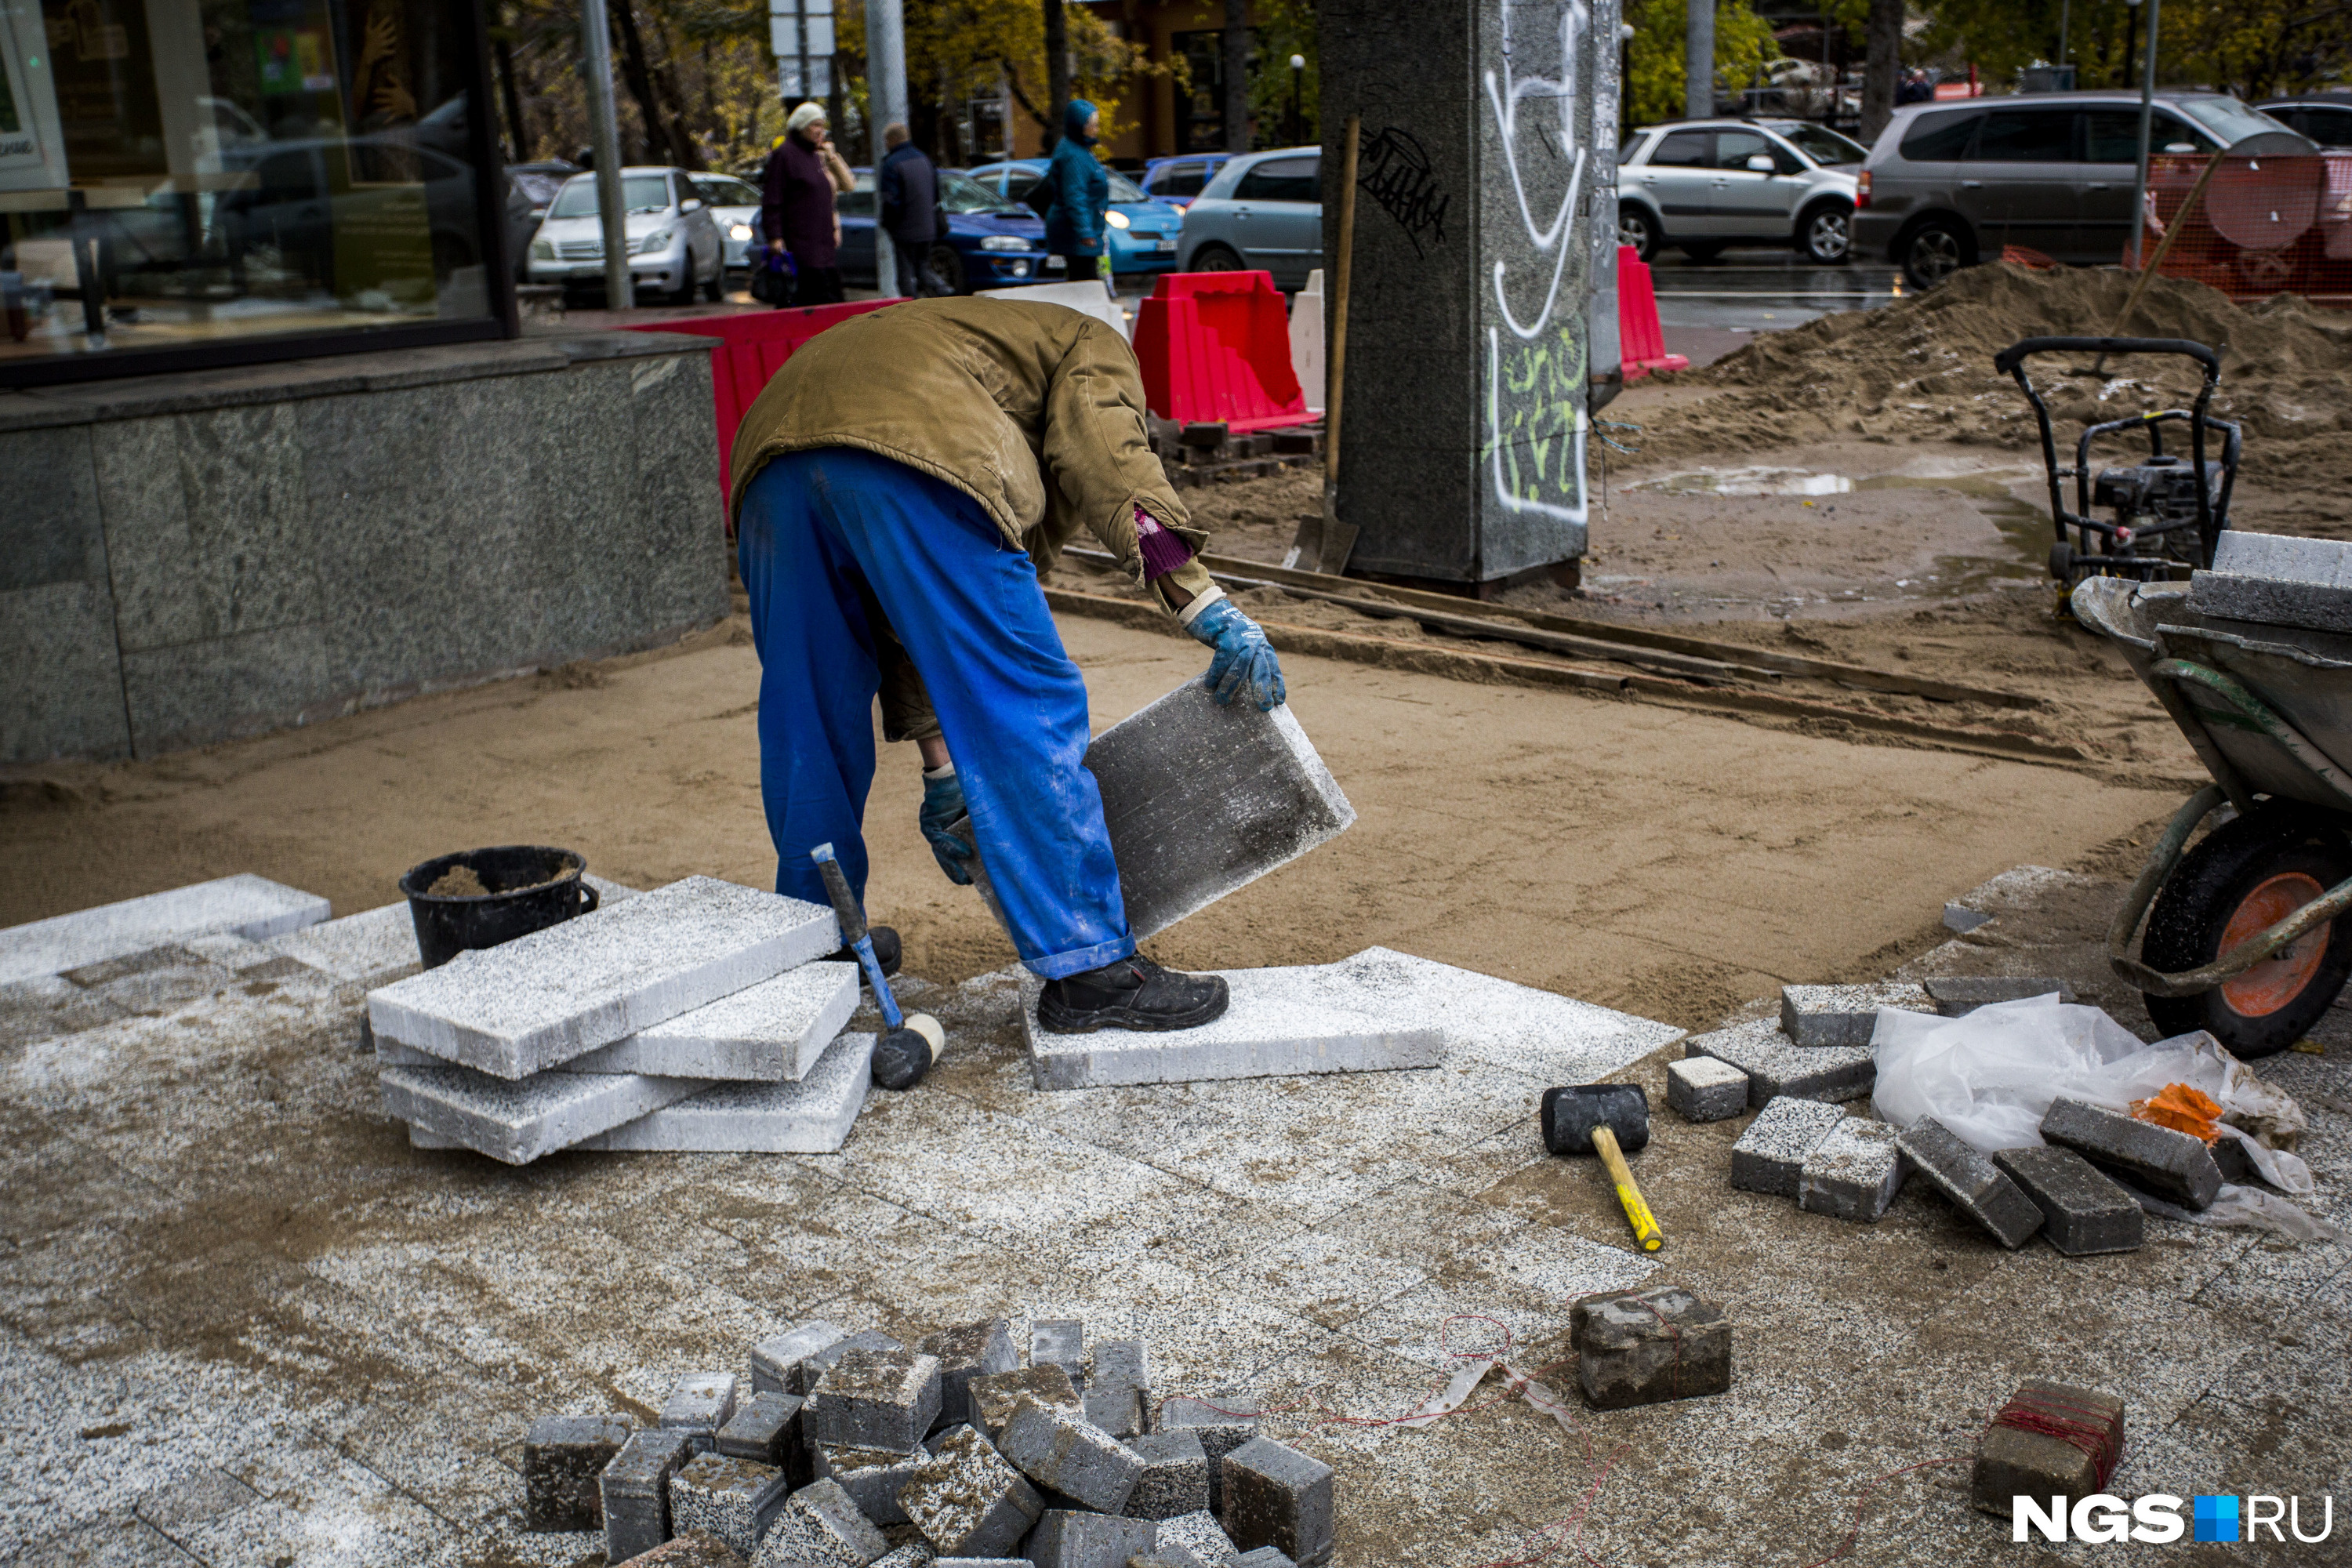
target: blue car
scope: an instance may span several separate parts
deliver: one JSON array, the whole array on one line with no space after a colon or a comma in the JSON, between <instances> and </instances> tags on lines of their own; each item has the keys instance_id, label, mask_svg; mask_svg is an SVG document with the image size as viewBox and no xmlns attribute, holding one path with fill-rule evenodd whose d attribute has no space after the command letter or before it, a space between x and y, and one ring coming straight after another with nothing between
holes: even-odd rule
<instances>
[{"instance_id":1,"label":"blue car","mask_svg":"<svg viewBox=\"0 0 2352 1568\"><path fill-rule=\"evenodd\" d=\"M960 171L938 171L940 201L947 215L948 234L931 247L932 271L957 294L1048 280L1043 220L1024 205L1004 200ZM835 197L843 232L838 261L845 283L865 288L877 287L875 242L878 201L871 168L855 169L855 188Z\"/></svg>"},{"instance_id":2,"label":"blue car","mask_svg":"<svg viewBox=\"0 0 2352 1568\"><path fill-rule=\"evenodd\" d=\"M1150 196L1120 172L1108 169L1112 221L1107 226L1114 273L1136 273L1169 270L1175 267L1183 216L1181 209ZM1025 203L1042 217L1048 199L1036 190L1049 164L1046 159L1022 159L975 167L970 175L1005 200ZM1053 280L1060 280L1060 271L1049 274Z\"/></svg>"},{"instance_id":3,"label":"blue car","mask_svg":"<svg viewBox=\"0 0 2352 1568\"><path fill-rule=\"evenodd\" d=\"M1187 209L1211 179L1234 154L1224 153L1194 153L1149 159L1139 185L1150 196L1182 210Z\"/></svg>"}]
</instances>

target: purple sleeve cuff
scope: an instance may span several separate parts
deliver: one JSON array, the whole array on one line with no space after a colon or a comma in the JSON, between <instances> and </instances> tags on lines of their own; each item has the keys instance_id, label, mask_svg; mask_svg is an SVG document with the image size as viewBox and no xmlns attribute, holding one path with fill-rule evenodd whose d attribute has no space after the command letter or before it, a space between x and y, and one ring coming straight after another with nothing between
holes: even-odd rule
<instances>
[{"instance_id":1,"label":"purple sleeve cuff","mask_svg":"<svg viewBox=\"0 0 2352 1568\"><path fill-rule=\"evenodd\" d=\"M1163 528L1139 506L1134 509L1139 544L1147 582L1178 570L1193 559L1193 551L1181 537Z\"/></svg>"}]
</instances>

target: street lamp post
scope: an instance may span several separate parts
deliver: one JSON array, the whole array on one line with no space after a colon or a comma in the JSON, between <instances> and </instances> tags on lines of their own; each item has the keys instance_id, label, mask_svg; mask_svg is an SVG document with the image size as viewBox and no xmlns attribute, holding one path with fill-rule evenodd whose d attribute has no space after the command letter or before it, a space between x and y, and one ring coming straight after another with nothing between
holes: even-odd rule
<instances>
[{"instance_id":1,"label":"street lamp post","mask_svg":"<svg viewBox=\"0 0 2352 1568\"><path fill-rule=\"evenodd\" d=\"M1303 55L1294 54L1288 58L1292 76L1292 90L1287 140L1290 144L1297 146L1303 140L1302 89L1303 73L1306 63Z\"/></svg>"}]
</instances>

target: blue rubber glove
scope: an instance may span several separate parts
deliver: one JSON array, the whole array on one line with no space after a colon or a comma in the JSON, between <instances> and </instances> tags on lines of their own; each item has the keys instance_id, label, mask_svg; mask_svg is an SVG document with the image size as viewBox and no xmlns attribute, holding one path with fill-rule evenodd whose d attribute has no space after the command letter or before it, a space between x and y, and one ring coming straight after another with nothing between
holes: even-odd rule
<instances>
[{"instance_id":1,"label":"blue rubber glove","mask_svg":"<svg viewBox=\"0 0 2352 1568\"><path fill-rule=\"evenodd\" d=\"M1192 618L1187 628L1194 637L1215 651L1203 682L1220 705L1228 705L1244 691L1262 712L1285 703L1286 689L1276 655L1261 628L1225 599L1218 599Z\"/></svg>"},{"instance_id":2,"label":"blue rubber glove","mask_svg":"<svg viewBox=\"0 0 2352 1568\"><path fill-rule=\"evenodd\" d=\"M961 784L951 766L937 776L926 773L924 796L919 817L921 831L930 844L938 864L950 880L959 885L971 885L973 878L964 863L975 854L971 844L949 829L968 813Z\"/></svg>"}]
</instances>

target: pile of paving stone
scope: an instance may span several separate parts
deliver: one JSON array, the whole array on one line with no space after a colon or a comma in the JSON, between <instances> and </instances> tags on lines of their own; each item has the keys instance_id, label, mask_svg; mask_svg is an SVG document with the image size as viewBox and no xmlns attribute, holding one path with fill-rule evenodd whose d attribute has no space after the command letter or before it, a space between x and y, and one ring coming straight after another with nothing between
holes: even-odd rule
<instances>
[{"instance_id":1,"label":"pile of paving stone","mask_svg":"<svg viewBox=\"0 0 2352 1568\"><path fill-rule=\"evenodd\" d=\"M651 1428L617 1415L548 1416L533 1424L524 1447L527 1526L537 1531L604 1531L607 1563L702 1568L1319 1568L1333 1547L1333 1469L1308 1455L1258 1433L1255 1417L1187 1397L1156 1397L1145 1343L1134 1339L1087 1340L1077 1321L1034 1321L1025 1365L1003 1318L942 1330L908 1347L877 1331L851 1333L821 1320L800 1323L751 1351L749 1384L730 1372L695 1373L676 1384Z\"/></svg>"},{"instance_id":2,"label":"pile of paving stone","mask_svg":"<svg viewBox=\"0 0 2352 1568\"><path fill-rule=\"evenodd\" d=\"M1926 1178L1967 1217L2011 1249L2042 1234L2058 1252L2071 1256L2133 1250L2144 1241L2144 1210L2133 1189L2195 1211L2212 1205L2224 1184L2253 1176L2241 1144L2226 1137L2217 1144L2076 1100L2059 1098L2040 1124L2041 1144L1982 1153L1929 1116L1906 1128L1845 1111L1842 1102L1868 1097L1876 1084L1870 1040L1880 1007L1960 1016L1979 1005L2072 991L2056 979L1969 978L1872 985L1783 987L1781 1018L1738 1025L1693 1038L1668 1069L1668 1103L1691 1121L1712 1121L1759 1110L1734 1146L1729 1184L1736 1188L1793 1198L1802 1209L1863 1223L1880 1219L1913 1173Z\"/></svg>"},{"instance_id":3,"label":"pile of paving stone","mask_svg":"<svg viewBox=\"0 0 2352 1568\"><path fill-rule=\"evenodd\" d=\"M369 992L368 1011L385 1106L421 1147L464 1147L519 1165L560 1149L833 1152L846 1137L869 1092L873 1035L843 1033L860 999L857 965L828 959L842 944L831 909L705 877L690 877L487 950L463 952L445 964Z\"/></svg>"}]
</instances>

